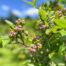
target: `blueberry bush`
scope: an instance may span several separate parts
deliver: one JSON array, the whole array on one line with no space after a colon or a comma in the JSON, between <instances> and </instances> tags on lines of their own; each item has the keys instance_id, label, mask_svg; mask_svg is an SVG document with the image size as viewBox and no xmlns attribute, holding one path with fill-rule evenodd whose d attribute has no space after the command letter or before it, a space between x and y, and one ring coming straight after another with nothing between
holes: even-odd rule
<instances>
[{"instance_id":1,"label":"blueberry bush","mask_svg":"<svg viewBox=\"0 0 66 66\"><path fill-rule=\"evenodd\" d=\"M26 66L26 65L29 66L66 66L66 8L64 8L64 6L66 3L66 1L64 0L53 0L55 1L48 0L48 2L46 3L43 2L42 4L38 6L37 4L36 6L37 0L33 0L33 2L25 1L26 2L32 5L32 7L37 8L39 12L39 18L35 23L33 27L30 31L25 29L26 22L27 21L23 18L24 19L20 18L14 22L16 23L14 24L11 22L7 20L5 20L6 22L10 27L10 33L8 35L8 39L6 40L2 40L2 38L0 38L0 47L2 48L0 48L2 51L1 50L0 55L1 57L3 53L3 51L5 55L9 54L9 57L7 58L11 59L9 63L11 64L9 65L8 66L12 65L10 66L23 66L21 65ZM7 63L8 61L9 60L5 61ZM33 29L34 31L31 30ZM27 26L26 28L28 28ZM4 64L3 66L5 66ZM5 53L6 52L8 53Z\"/></svg>"}]
</instances>

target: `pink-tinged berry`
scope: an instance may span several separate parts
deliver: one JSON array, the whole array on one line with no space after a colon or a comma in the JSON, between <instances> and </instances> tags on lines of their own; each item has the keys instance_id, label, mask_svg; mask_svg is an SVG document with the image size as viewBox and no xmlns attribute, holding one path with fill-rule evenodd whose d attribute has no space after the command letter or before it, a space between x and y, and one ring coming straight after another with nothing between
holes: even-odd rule
<instances>
[{"instance_id":1,"label":"pink-tinged berry","mask_svg":"<svg viewBox=\"0 0 66 66\"><path fill-rule=\"evenodd\" d=\"M61 14L61 11L58 11L59 14Z\"/></svg>"},{"instance_id":2,"label":"pink-tinged berry","mask_svg":"<svg viewBox=\"0 0 66 66\"><path fill-rule=\"evenodd\" d=\"M31 44L31 48L35 49L36 47L37 49L36 45Z\"/></svg>"},{"instance_id":3,"label":"pink-tinged berry","mask_svg":"<svg viewBox=\"0 0 66 66\"><path fill-rule=\"evenodd\" d=\"M17 22L16 23L18 24L23 23L21 24L25 24L25 20L19 19L15 21Z\"/></svg>"},{"instance_id":4,"label":"pink-tinged berry","mask_svg":"<svg viewBox=\"0 0 66 66\"><path fill-rule=\"evenodd\" d=\"M59 14L59 16L62 16L62 14Z\"/></svg>"},{"instance_id":5,"label":"pink-tinged berry","mask_svg":"<svg viewBox=\"0 0 66 66\"><path fill-rule=\"evenodd\" d=\"M47 27L50 25L46 24L46 28Z\"/></svg>"},{"instance_id":6,"label":"pink-tinged berry","mask_svg":"<svg viewBox=\"0 0 66 66\"><path fill-rule=\"evenodd\" d=\"M40 35L35 35L35 39L36 37L38 40L39 36Z\"/></svg>"},{"instance_id":7,"label":"pink-tinged berry","mask_svg":"<svg viewBox=\"0 0 66 66\"><path fill-rule=\"evenodd\" d=\"M39 29L43 29L49 26L48 25L48 24L44 25L39 25Z\"/></svg>"},{"instance_id":8,"label":"pink-tinged berry","mask_svg":"<svg viewBox=\"0 0 66 66\"><path fill-rule=\"evenodd\" d=\"M36 49L32 49L32 52L36 52Z\"/></svg>"},{"instance_id":9,"label":"pink-tinged berry","mask_svg":"<svg viewBox=\"0 0 66 66\"><path fill-rule=\"evenodd\" d=\"M14 29L14 30L18 31L19 29L17 25Z\"/></svg>"},{"instance_id":10,"label":"pink-tinged berry","mask_svg":"<svg viewBox=\"0 0 66 66\"><path fill-rule=\"evenodd\" d=\"M39 35L35 35L32 39L32 41L37 40L40 38Z\"/></svg>"},{"instance_id":11,"label":"pink-tinged berry","mask_svg":"<svg viewBox=\"0 0 66 66\"><path fill-rule=\"evenodd\" d=\"M62 8L63 12L66 13L66 8Z\"/></svg>"},{"instance_id":12,"label":"pink-tinged berry","mask_svg":"<svg viewBox=\"0 0 66 66\"><path fill-rule=\"evenodd\" d=\"M24 24L25 24L25 20L21 20L20 22Z\"/></svg>"},{"instance_id":13,"label":"pink-tinged berry","mask_svg":"<svg viewBox=\"0 0 66 66\"><path fill-rule=\"evenodd\" d=\"M39 44L38 47L40 50L42 48L42 44Z\"/></svg>"},{"instance_id":14,"label":"pink-tinged berry","mask_svg":"<svg viewBox=\"0 0 66 66\"><path fill-rule=\"evenodd\" d=\"M56 13L61 14L61 11L56 11Z\"/></svg>"},{"instance_id":15,"label":"pink-tinged berry","mask_svg":"<svg viewBox=\"0 0 66 66\"><path fill-rule=\"evenodd\" d=\"M22 20L22 22L25 22L25 20Z\"/></svg>"},{"instance_id":16,"label":"pink-tinged berry","mask_svg":"<svg viewBox=\"0 0 66 66\"><path fill-rule=\"evenodd\" d=\"M36 52L36 49L30 48L28 48L28 51L31 52Z\"/></svg>"},{"instance_id":17,"label":"pink-tinged berry","mask_svg":"<svg viewBox=\"0 0 66 66\"><path fill-rule=\"evenodd\" d=\"M14 36L16 33L13 31L12 31L7 35L10 37Z\"/></svg>"},{"instance_id":18,"label":"pink-tinged berry","mask_svg":"<svg viewBox=\"0 0 66 66\"><path fill-rule=\"evenodd\" d=\"M62 8L62 10L66 10L66 8Z\"/></svg>"},{"instance_id":19,"label":"pink-tinged berry","mask_svg":"<svg viewBox=\"0 0 66 66\"><path fill-rule=\"evenodd\" d=\"M20 25L17 27L21 28L23 26Z\"/></svg>"},{"instance_id":20,"label":"pink-tinged berry","mask_svg":"<svg viewBox=\"0 0 66 66\"><path fill-rule=\"evenodd\" d=\"M20 21L20 17L18 20Z\"/></svg>"},{"instance_id":21,"label":"pink-tinged berry","mask_svg":"<svg viewBox=\"0 0 66 66\"><path fill-rule=\"evenodd\" d=\"M31 48L33 48L33 46L35 45L31 44Z\"/></svg>"},{"instance_id":22,"label":"pink-tinged berry","mask_svg":"<svg viewBox=\"0 0 66 66\"><path fill-rule=\"evenodd\" d=\"M27 49L31 52L36 52L36 50L37 46L32 44L31 44L30 48Z\"/></svg>"},{"instance_id":23,"label":"pink-tinged berry","mask_svg":"<svg viewBox=\"0 0 66 66\"><path fill-rule=\"evenodd\" d=\"M42 25L42 28L45 28L46 26L47 25Z\"/></svg>"},{"instance_id":24,"label":"pink-tinged berry","mask_svg":"<svg viewBox=\"0 0 66 66\"><path fill-rule=\"evenodd\" d=\"M17 26L13 29L16 31L22 31L23 30L21 26L21 25Z\"/></svg>"},{"instance_id":25,"label":"pink-tinged berry","mask_svg":"<svg viewBox=\"0 0 66 66\"><path fill-rule=\"evenodd\" d=\"M12 34L8 34L9 37L12 37Z\"/></svg>"},{"instance_id":26,"label":"pink-tinged berry","mask_svg":"<svg viewBox=\"0 0 66 66\"><path fill-rule=\"evenodd\" d=\"M20 28L17 30L21 31L24 29Z\"/></svg>"},{"instance_id":27,"label":"pink-tinged berry","mask_svg":"<svg viewBox=\"0 0 66 66\"><path fill-rule=\"evenodd\" d=\"M59 17L62 16L62 12L60 11L56 11L55 16L57 13Z\"/></svg>"},{"instance_id":28,"label":"pink-tinged berry","mask_svg":"<svg viewBox=\"0 0 66 66\"><path fill-rule=\"evenodd\" d=\"M18 22L16 19L16 24Z\"/></svg>"},{"instance_id":29,"label":"pink-tinged berry","mask_svg":"<svg viewBox=\"0 0 66 66\"><path fill-rule=\"evenodd\" d=\"M19 21L22 22L22 20Z\"/></svg>"},{"instance_id":30,"label":"pink-tinged berry","mask_svg":"<svg viewBox=\"0 0 66 66\"><path fill-rule=\"evenodd\" d=\"M33 45L33 48L36 49L38 47L35 45Z\"/></svg>"},{"instance_id":31,"label":"pink-tinged berry","mask_svg":"<svg viewBox=\"0 0 66 66\"><path fill-rule=\"evenodd\" d=\"M32 48L28 48L28 49L31 53L32 49Z\"/></svg>"}]
</instances>

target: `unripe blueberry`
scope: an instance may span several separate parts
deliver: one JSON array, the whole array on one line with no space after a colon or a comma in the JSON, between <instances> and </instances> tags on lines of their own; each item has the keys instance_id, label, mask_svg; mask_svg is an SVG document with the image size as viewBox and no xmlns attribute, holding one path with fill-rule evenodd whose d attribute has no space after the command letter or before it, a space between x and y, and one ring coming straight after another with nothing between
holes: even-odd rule
<instances>
[{"instance_id":1,"label":"unripe blueberry","mask_svg":"<svg viewBox=\"0 0 66 66\"><path fill-rule=\"evenodd\" d=\"M23 30L21 26L21 25L17 26L13 29L16 31L22 31Z\"/></svg>"},{"instance_id":2,"label":"unripe blueberry","mask_svg":"<svg viewBox=\"0 0 66 66\"><path fill-rule=\"evenodd\" d=\"M32 48L28 48L29 51L32 51Z\"/></svg>"},{"instance_id":3,"label":"unripe blueberry","mask_svg":"<svg viewBox=\"0 0 66 66\"><path fill-rule=\"evenodd\" d=\"M15 21L17 22L16 23L18 24L23 23L21 24L25 24L25 20L19 19Z\"/></svg>"},{"instance_id":4,"label":"unripe blueberry","mask_svg":"<svg viewBox=\"0 0 66 66\"><path fill-rule=\"evenodd\" d=\"M21 28L23 26L20 25L17 27Z\"/></svg>"},{"instance_id":5,"label":"unripe blueberry","mask_svg":"<svg viewBox=\"0 0 66 66\"><path fill-rule=\"evenodd\" d=\"M48 24L44 25L39 26L39 29L43 29L49 26L48 25Z\"/></svg>"},{"instance_id":6,"label":"unripe blueberry","mask_svg":"<svg viewBox=\"0 0 66 66\"><path fill-rule=\"evenodd\" d=\"M16 33L13 31L12 31L7 35L10 37L14 36Z\"/></svg>"},{"instance_id":7,"label":"unripe blueberry","mask_svg":"<svg viewBox=\"0 0 66 66\"><path fill-rule=\"evenodd\" d=\"M32 52L36 52L36 49L32 49Z\"/></svg>"}]
</instances>

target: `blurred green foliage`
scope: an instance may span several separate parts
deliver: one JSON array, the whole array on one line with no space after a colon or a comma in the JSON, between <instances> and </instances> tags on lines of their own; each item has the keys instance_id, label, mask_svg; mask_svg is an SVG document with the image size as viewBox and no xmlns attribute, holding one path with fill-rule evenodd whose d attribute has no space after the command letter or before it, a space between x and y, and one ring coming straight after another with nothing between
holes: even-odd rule
<instances>
[{"instance_id":1,"label":"blurred green foliage","mask_svg":"<svg viewBox=\"0 0 66 66\"><path fill-rule=\"evenodd\" d=\"M5 35L7 35L9 32L9 26L5 24L0 24L0 36Z\"/></svg>"}]
</instances>

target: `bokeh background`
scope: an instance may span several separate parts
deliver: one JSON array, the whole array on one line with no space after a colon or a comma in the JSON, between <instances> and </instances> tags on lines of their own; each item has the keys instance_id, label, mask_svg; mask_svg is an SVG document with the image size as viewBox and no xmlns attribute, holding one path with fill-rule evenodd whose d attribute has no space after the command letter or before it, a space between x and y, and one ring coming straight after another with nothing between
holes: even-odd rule
<instances>
[{"instance_id":1,"label":"bokeh background","mask_svg":"<svg viewBox=\"0 0 66 66\"><path fill-rule=\"evenodd\" d=\"M21 18L25 18L26 20L26 21L30 22L30 24L35 22L31 22L30 19L34 19L36 20L36 18L39 18L38 11L38 9L31 7L33 6L27 3L23 1L25 0L0 0L0 36L5 35L7 35L9 32L9 28L7 24L5 23L5 19L7 19L13 22L14 24L15 20L16 20L21 17ZM46 0L37 0L36 7L40 6L43 1L46 2ZM26 0L31 2L33 1L31 0ZM33 21L35 20L31 20Z\"/></svg>"}]
</instances>

